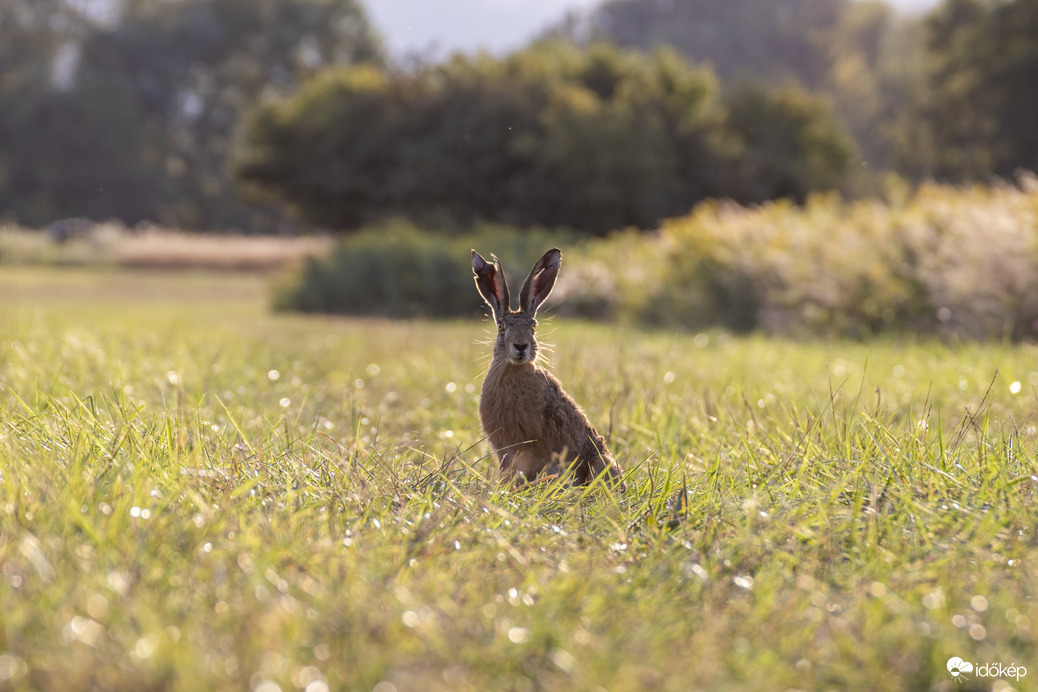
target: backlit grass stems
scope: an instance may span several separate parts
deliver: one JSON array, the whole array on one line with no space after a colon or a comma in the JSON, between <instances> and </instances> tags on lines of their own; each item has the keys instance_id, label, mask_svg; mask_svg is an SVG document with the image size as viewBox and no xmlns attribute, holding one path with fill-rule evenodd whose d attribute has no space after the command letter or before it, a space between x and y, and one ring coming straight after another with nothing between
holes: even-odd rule
<instances>
[{"instance_id":1,"label":"backlit grass stems","mask_svg":"<svg viewBox=\"0 0 1038 692\"><path fill-rule=\"evenodd\" d=\"M958 689L947 661L1034 667L1038 619L1035 527L1038 523L1038 352L1029 345L882 341L798 343L776 338L648 332L561 320L542 324L541 339L553 343L552 364L628 471L625 494L599 483L577 490L542 484L518 492L491 480L497 466L480 431L476 399L492 325L305 318L261 313L256 299L196 300L166 296L143 306L134 299L169 277L136 274L123 287L86 298L78 283L62 293L64 274L31 277L18 272L0 275L0 656L0 688L16 690L422 690ZM1031 689L1035 670L1011 684ZM211 281L223 288L240 279L220 275Z\"/></svg>"}]
</instances>

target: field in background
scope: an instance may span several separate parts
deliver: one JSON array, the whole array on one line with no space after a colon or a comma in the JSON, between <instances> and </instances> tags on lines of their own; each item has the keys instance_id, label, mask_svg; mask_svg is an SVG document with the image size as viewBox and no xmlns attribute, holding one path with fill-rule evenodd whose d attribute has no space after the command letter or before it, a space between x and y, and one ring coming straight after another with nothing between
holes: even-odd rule
<instances>
[{"instance_id":1,"label":"field in background","mask_svg":"<svg viewBox=\"0 0 1038 692\"><path fill-rule=\"evenodd\" d=\"M114 222L95 224L79 219L57 221L50 229L36 230L0 224L0 265L40 266L45 265L74 266L103 266L136 269L235 271L270 272L298 264L306 257L326 254L335 242L329 236L254 236L227 234L201 234L166 228L150 227L133 230Z\"/></svg>"},{"instance_id":2,"label":"field in background","mask_svg":"<svg viewBox=\"0 0 1038 692\"><path fill-rule=\"evenodd\" d=\"M1034 559L1038 474L1038 351L1034 345L943 345L926 341L806 342L709 332L678 335L548 318L538 334L553 345L553 367L631 471L626 495L543 486L519 492L495 487L474 401L489 351L487 322L404 322L269 315L263 280L253 276L4 268L0 279L0 689L139 690L515 689L960 689L945 667L949 658L1035 668L1019 679L969 676L970 689L1035 689L1038 572Z\"/></svg>"},{"instance_id":3,"label":"field in background","mask_svg":"<svg viewBox=\"0 0 1038 692\"><path fill-rule=\"evenodd\" d=\"M0 225L0 266L97 266L140 269L249 270L279 274L270 302L278 309L309 313L395 317L464 317L480 313L481 302L472 290L469 249L500 255L510 279L517 284L538 256L555 244L564 250L564 269L551 300L560 314L657 328L714 329L785 336L864 339L914 334L950 339L1038 341L1038 177L1022 171L1014 179L983 186L923 185L914 192L890 182L886 202L874 199L847 201L834 194L811 195L802 206L784 200L748 207L722 201L705 202L651 232L628 230L593 239L559 229L519 228L490 224L429 229L401 219L388 219L337 239L327 236L286 237L190 234L169 229L130 231L117 225L65 220L52 225L46 234Z\"/></svg>"}]
</instances>

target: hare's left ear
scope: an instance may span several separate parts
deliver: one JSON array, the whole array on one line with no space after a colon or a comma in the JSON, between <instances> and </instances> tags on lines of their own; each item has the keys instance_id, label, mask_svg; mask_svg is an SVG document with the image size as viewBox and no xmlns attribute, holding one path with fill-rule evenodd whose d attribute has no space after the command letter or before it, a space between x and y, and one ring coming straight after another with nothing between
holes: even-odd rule
<instances>
[{"instance_id":1,"label":"hare's left ear","mask_svg":"<svg viewBox=\"0 0 1038 692\"><path fill-rule=\"evenodd\" d=\"M500 322L510 306L510 297L504 274L497 256L491 255L494 260L493 264L489 263L477 252L473 248L472 253L472 266L476 285L478 290L493 312L493 316L496 322Z\"/></svg>"},{"instance_id":2,"label":"hare's left ear","mask_svg":"<svg viewBox=\"0 0 1038 692\"><path fill-rule=\"evenodd\" d=\"M525 281L520 292L520 310L533 316L549 295L557 278L561 263L561 251L557 248L553 248L544 254L535 264Z\"/></svg>"}]
</instances>

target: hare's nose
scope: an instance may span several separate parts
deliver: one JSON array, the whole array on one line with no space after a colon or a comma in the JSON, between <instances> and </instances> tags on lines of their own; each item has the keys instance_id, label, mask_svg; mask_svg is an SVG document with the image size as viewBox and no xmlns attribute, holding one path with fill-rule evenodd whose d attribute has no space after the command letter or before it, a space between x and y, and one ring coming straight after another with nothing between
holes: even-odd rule
<instances>
[{"instance_id":1,"label":"hare's nose","mask_svg":"<svg viewBox=\"0 0 1038 692\"><path fill-rule=\"evenodd\" d=\"M521 344L517 343L513 345L518 355L523 355L526 351L528 347L528 344L524 343Z\"/></svg>"}]
</instances>

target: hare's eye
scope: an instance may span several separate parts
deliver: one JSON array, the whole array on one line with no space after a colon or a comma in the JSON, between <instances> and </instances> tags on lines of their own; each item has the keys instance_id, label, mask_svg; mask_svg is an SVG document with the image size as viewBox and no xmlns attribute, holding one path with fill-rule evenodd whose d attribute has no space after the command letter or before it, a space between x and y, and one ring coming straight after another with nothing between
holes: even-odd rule
<instances>
[{"instance_id":1,"label":"hare's eye","mask_svg":"<svg viewBox=\"0 0 1038 692\"><path fill-rule=\"evenodd\" d=\"M531 328L532 331L535 332L537 327L537 326L536 322L534 322Z\"/></svg>"},{"instance_id":2,"label":"hare's eye","mask_svg":"<svg viewBox=\"0 0 1038 692\"><path fill-rule=\"evenodd\" d=\"M501 332L505 331L505 328L503 322L498 321L500 322L497 323L498 331Z\"/></svg>"}]
</instances>

